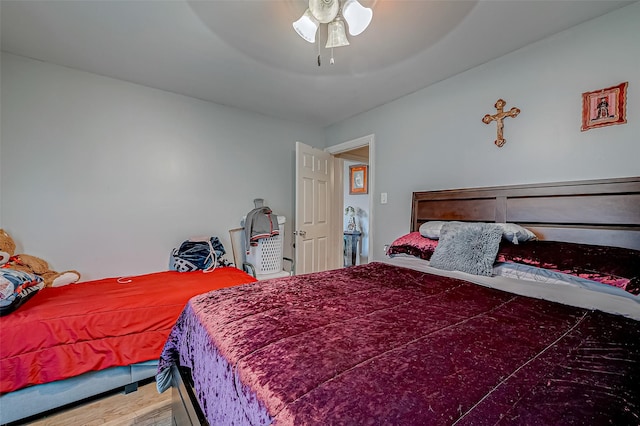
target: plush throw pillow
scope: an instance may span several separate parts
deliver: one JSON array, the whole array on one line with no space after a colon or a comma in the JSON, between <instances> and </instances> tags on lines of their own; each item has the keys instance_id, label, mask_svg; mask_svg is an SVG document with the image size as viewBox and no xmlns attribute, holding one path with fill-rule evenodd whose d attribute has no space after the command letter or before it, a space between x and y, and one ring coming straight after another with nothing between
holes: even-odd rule
<instances>
[{"instance_id":1,"label":"plush throw pillow","mask_svg":"<svg viewBox=\"0 0 640 426\"><path fill-rule=\"evenodd\" d=\"M405 255L417 257L424 260L429 260L431 257L439 241L424 237L418 232L412 232L402 236L393 241L386 254L390 257L401 255Z\"/></svg>"},{"instance_id":2,"label":"plush throw pillow","mask_svg":"<svg viewBox=\"0 0 640 426\"><path fill-rule=\"evenodd\" d=\"M0 317L12 313L44 287L44 283L40 277L23 272L7 268L0 268Z\"/></svg>"},{"instance_id":3,"label":"plush throw pillow","mask_svg":"<svg viewBox=\"0 0 640 426\"><path fill-rule=\"evenodd\" d=\"M502 228L494 224L479 223L457 224L447 224L442 225L439 242L430 260L430 265L436 268L447 270L456 270L476 275L492 276L493 266L502 236Z\"/></svg>"}]
</instances>

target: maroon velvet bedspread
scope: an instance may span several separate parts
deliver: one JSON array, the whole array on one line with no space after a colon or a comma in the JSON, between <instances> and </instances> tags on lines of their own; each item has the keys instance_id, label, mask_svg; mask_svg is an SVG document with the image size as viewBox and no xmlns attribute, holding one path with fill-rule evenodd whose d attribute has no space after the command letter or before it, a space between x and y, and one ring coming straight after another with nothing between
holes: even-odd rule
<instances>
[{"instance_id":1,"label":"maroon velvet bedspread","mask_svg":"<svg viewBox=\"0 0 640 426\"><path fill-rule=\"evenodd\" d=\"M235 409L255 419L256 402L276 424L322 424L467 425L521 424L532 425L635 425L640 423L640 330L635 320L507 293L458 280L378 263L332 271L274 280L211 292L191 299L165 346L160 364L161 370L180 358L203 375L211 361L194 355L213 351L225 361L238 400L248 402L248 406ZM210 395L202 405L211 423L221 420L229 408L218 404L215 395L203 388L214 378L194 376L199 396ZM209 336L199 340L194 325Z\"/></svg>"}]
</instances>

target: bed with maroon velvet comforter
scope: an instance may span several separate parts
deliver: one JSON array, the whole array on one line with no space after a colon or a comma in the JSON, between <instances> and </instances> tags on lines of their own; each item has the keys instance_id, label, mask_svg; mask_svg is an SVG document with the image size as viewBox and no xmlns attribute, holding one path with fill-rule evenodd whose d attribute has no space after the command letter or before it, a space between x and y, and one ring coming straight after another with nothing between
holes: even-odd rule
<instances>
[{"instance_id":1,"label":"bed with maroon velvet comforter","mask_svg":"<svg viewBox=\"0 0 640 426\"><path fill-rule=\"evenodd\" d=\"M418 424L422 425L545 424L604 424L627 425L640 423L640 331L636 320L513 294L459 280L380 263L308 275L278 279L208 293L193 298L182 313L165 346L159 365L159 390L172 362L191 369L198 402L210 424Z\"/></svg>"}]
</instances>

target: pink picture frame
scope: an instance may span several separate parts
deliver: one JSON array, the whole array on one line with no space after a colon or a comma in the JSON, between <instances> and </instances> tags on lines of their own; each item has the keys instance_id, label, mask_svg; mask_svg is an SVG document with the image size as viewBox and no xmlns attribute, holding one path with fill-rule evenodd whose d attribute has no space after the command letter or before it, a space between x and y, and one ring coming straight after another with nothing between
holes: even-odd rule
<instances>
[{"instance_id":1,"label":"pink picture frame","mask_svg":"<svg viewBox=\"0 0 640 426\"><path fill-rule=\"evenodd\" d=\"M586 92L582 94L582 124L581 131L586 131L595 128L626 123L626 94L628 82L625 82L618 85L590 92Z\"/></svg>"}]
</instances>

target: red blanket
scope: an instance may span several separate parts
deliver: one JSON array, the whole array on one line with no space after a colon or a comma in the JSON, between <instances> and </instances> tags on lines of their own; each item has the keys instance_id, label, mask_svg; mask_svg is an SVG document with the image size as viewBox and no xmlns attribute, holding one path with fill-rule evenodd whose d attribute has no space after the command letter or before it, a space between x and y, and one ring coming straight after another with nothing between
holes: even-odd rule
<instances>
[{"instance_id":1,"label":"red blanket","mask_svg":"<svg viewBox=\"0 0 640 426\"><path fill-rule=\"evenodd\" d=\"M92 371L157 359L171 329L187 301L193 296L209 291L255 281L252 277L233 267L224 267L207 274L200 271L181 273L173 271L155 273L127 278L120 284L115 277L54 288L45 288L15 312L0 319L1 342L0 347L0 393L10 392L24 387L68 378Z\"/></svg>"}]
</instances>

